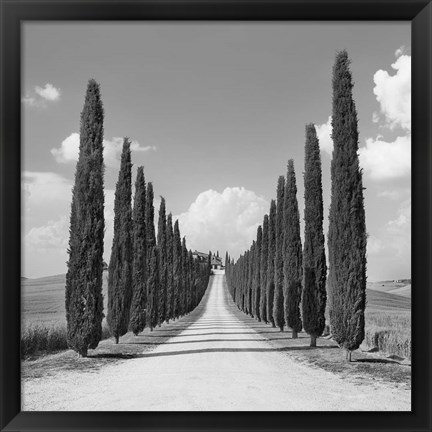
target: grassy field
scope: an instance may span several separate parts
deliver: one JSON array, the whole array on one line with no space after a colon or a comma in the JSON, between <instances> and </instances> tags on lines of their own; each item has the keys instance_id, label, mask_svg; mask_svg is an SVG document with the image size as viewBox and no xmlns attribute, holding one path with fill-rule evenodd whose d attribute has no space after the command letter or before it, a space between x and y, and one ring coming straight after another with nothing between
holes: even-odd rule
<instances>
[{"instance_id":1,"label":"grassy field","mask_svg":"<svg viewBox=\"0 0 432 432\"><path fill-rule=\"evenodd\" d=\"M22 325L26 328L30 326L57 326L66 324L65 315L65 274L33 279L23 279L21 284L22 304ZM104 272L103 279L104 312L107 308L107 272Z\"/></svg>"}]
</instances>

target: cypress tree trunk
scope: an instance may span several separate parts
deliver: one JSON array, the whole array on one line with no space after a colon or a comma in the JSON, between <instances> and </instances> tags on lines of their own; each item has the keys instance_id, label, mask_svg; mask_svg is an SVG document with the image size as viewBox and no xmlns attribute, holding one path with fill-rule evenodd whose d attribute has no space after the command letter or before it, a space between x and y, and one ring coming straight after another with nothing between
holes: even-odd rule
<instances>
[{"instance_id":1,"label":"cypress tree trunk","mask_svg":"<svg viewBox=\"0 0 432 432\"><path fill-rule=\"evenodd\" d=\"M260 303L260 315L262 320L266 323L268 322L267 313L267 309L266 305L267 301L266 289L267 279L268 250L268 231L269 219L267 213L264 217L262 239L262 243L261 254L260 261L261 259L260 272L260 288L261 292Z\"/></svg>"},{"instance_id":2,"label":"cypress tree trunk","mask_svg":"<svg viewBox=\"0 0 432 432\"><path fill-rule=\"evenodd\" d=\"M334 144L331 172L332 183L328 241L329 253L329 297L331 330L334 340L344 349L350 352L358 348L364 338L364 312L366 301L366 234L362 179L362 175L357 154L358 146L357 114L352 94L352 80L347 52L343 51L337 54L333 72L333 91L332 136Z\"/></svg>"},{"instance_id":3,"label":"cypress tree trunk","mask_svg":"<svg viewBox=\"0 0 432 432\"><path fill-rule=\"evenodd\" d=\"M131 171L132 165L131 161L130 142L128 138L124 138L120 170L118 180L116 186L114 206L114 235L109 266L108 283L108 310L107 321L112 334L118 343L118 338L127 333L129 323L132 292L132 220L131 197Z\"/></svg>"},{"instance_id":4,"label":"cypress tree trunk","mask_svg":"<svg viewBox=\"0 0 432 432\"><path fill-rule=\"evenodd\" d=\"M287 324L292 330L292 337L296 338L298 333L302 328L302 324L300 314L300 305L302 285L302 249L300 233L300 221L297 198L296 195L297 191L294 167L294 163L292 159L288 161L288 168L285 195L285 223L286 231L284 239L284 288L286 293L285 300L285 317Z\"/></svg>"},{"instance_id":5,"label":"cypress tree trunk","mask_svg":"<svg viewBox=\"0 0 432 432\"><path fill-rule=\"evenodd\" d=\"M284 313L284 296L283 292L284 276L284 262L283 258L284 232L284 200L285 178L281 175L278 180L277 193L276 220L276 246L274 280L275 290L274 295L273 316L276 326L280 328L282 332L285 324Z\"/></svg>"},{"instance_id":6,"label":"cypress tree trunk","mask_svg":"<svg viewBox=\"0 0 432 432\"><path fill-rule=\"evenodd\" d=\"M133 291L130 315L129 328L136 336L144 330L146 324L147 292L147 253L146 230L145 219L146 197L146 189L143 168L142 166L137 169L137 176L135 186L135 193L133 213L133 252L132 281Z\"/></svg>"},{"instance_id":7,"label":"cypress tree trunk","mask_svg":"<svg viewBox=\"0 0 432 432\"><path fill-rule=\"evenodd\" d=\"M150 181L147 186L146 201L146 212L145 210L146 218L146 230L147 252L147 273L149 278L149 272L150 270L152 257L150 255L150 251L156 246L156 242L154 222L154 203L153 205L154 198L153 185ZM157 284L153 283L151 284L147 280L147 318L148 322L147 324L151 331L157 325L158 309L158 297L157 297L159 286L159 276L157 279Z\"/></svg>"},{"instance_id":8,"label":"cypress tree trunk","mask_svg":"<svg viewBox=\"0 0 432 432\"><path fill-rule=\"evenodd\" d=\"M274 291L275 287L274 282L274 276L276 244L276 203L273 199L271 202L269 218L269 233L268 252L267 275L267 319L272 325L272 327L276 327L273 315Z\"/></svg>"},{"instance_id":9,"label":"cypress tree trunk","mask_svg":"<svg viewBox=\"0 0 432 432\"><path fill-rule=\"evenodd\" d=\"M159 326L165 321L166 317L167 286L167 238L166 213L166 206L165 199L161 196L161 200L159 212L158 228L157 243L159 247L160 255L160 290L158 294L158 314L157 321Z\"/></svg>"},{"instance_id":10,"label":"cypress tree trunk","mask_svg":"<svg viewBox=\"0 0 432 432\"><path fill-rule=\"evenodd\" d=\"M104 197L103 128L104 112L101 99L99 85L91 79L88 83L83 110L81 114L79 157L76 168L71 207L68 271L66 276L65 299L68 346L78 352L80 356L86 357L89 348L93 349L97 347L102 335L103 303L102 291L104 236Z\"/></svg>"},{"instance_id":11,"label":"cypress tree trunk","mask_svg":"<svg viewBox=\"0 0 432 432\"><path fill-rule=\"evenodd\" d=\"M304 279L302 298L302 313L304 330L311 336L311 346L316 346L316 338L322 335L325 327L326 285L326 276L327 270L323 229L323 208L322 185L321 162L319 145L314 124L308 124L306 128L305 163L304 183L305 187L305 208L304 212L305 228L305 240L303 258L304 271L303 275Z\"/></svg>"},{"instance_id":12,"label":"cypress tree trunk","mask_svg":"<svg viewBox=\"0 0 432 432\"><path fill-rule=\"evenodd\" d=\"M313 335L311 335L310 338L310 346L312 347L316 347L317 336Z\"/></svg>"}]
</instances>

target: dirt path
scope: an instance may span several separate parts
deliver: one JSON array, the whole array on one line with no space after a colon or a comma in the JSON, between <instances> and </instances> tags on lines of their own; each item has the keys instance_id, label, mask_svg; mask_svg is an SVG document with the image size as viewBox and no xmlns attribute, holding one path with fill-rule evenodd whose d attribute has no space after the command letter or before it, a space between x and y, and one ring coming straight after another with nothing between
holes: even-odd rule
<instances>
[{"instance_id":1,"label":"dirt path","mask_svg":"<svg viewBox=\"0 0 432 432\"><path fill-rule=\"evenodd\" d=\"M199 307L203 309L203 313L183 331L163 344L134 358L91 372L66 371L47 377L26 380L23 384L23 410L82 410L89 411L204 410L281 410L285 411L316 410L410 410L410 392L390 389L382 385L373 384L360 386L343 380L335 374L301 364L291 359L287 353L278 352L257 333L241 322L233 313L235 306L223 286L223 274L218 274L211 278L211 284Z\"/></svg>"}]
</instances>

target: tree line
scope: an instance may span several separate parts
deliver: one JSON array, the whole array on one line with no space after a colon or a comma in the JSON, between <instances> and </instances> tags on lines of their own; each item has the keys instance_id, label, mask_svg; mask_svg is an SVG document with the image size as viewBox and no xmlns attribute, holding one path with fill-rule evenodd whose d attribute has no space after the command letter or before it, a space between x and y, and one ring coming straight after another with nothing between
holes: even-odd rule
<instances>
[{"instance_id":1,"label":"tree line","mask_svg":"<svg viewBox=\"0 0 432 432\"><path fill-rule=\"evenodd\" d=\"M132 206L132 168L130 142L129 138L124 138L114 204L114 234L108 271L108 302L107 321L111 333L117 344L120 337L130 331L137 335L147 327L151 330L165 321L174 320L192 311L199 303L207 287L211 268L209 254L208 261L203 263L193 258L192 251L187 249L185 237L181 237L178 219L174 223L171 212L167 216L165 199L161 196L156 237L153 184L149 181L146 185L143 166L138 167L135 183L135 194ZM99 84L92 78L88 83L80 125L80 144L71 204L68 271L66 277L65 297L68 346L83 356L87 356L88 349L95 349L102 337L102 321L104 317L102 287L105 220L104 215L103 109Z\"/></svg>"},{"instance_id":2,"label":"tree line","mask_svg":"<svg viewBox=\"0 0 432 432\"><path fill-rule=\"evenodd\" d=\"M250 248L235 262L227 253L225 258L227 284L234 301L242 311L283 331L285 326L291 328L294 339L303 328L310 336L310 345L315 348L317 338L322 335L325 328L327 298L332 337L346 353L347 360L351 361L351 352L359 347L364 338L364 312L366 304L366 232L362 176L358 156L358 125L356 108L352 93L353 84L347 51L337 53L333 69L332 90L332 137L334 145L331 164L331 200L327 240L329 267L327 272L323 223L322 174L320 151L316 130L313 124L306 125L304 180L305 199L304 218L304 246L301 242L296 180L293 160L288 160L287 175L278 177L276 200L271 201L269 212L257 230L257 235Z\"/></svg>"}]
</instances>

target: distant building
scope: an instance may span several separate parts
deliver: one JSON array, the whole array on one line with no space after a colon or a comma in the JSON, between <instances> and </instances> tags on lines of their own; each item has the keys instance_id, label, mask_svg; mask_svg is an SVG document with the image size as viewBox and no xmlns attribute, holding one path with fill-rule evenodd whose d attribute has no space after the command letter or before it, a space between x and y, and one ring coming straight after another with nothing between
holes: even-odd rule
<instances>
[{"instance_id":1,"label":"distant building","mask_svg":"<svg viewBox=\"0 0 432 432\"><path fill-rule=\"evenodd\" d=\"M214 269L224 269L224 267L222 263L222 258L216 255L212 254L211 259L211 268ZM208 261L208 257L209 255L205 253L199 252L196 249L192 254L194 259L198 260L200 262L206 262Z\"/></svg>"},{"instance_id":2,"label":"distant building","mask_svg":"<svg viewBox=\"0 0 432 432\"><path fill-rule=\"evenodd\" d=\"M222 269L224 268L222 264L222 260L220 257L213 255L212 254L211 261L211 265L212 269Z\"/></svg>"},{"instance_id":3,"label":"distant building","mask_svg":"<svg viewBox=\"0 0 432 432\"><path fill-rule=\"evenodd\" d=\"M194 259L198 260L200 262L207 262L208 258L208 254L200 252L199 253L196 249L192 254Z\"/></svg>"}]
</instances>

